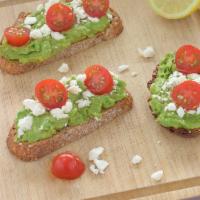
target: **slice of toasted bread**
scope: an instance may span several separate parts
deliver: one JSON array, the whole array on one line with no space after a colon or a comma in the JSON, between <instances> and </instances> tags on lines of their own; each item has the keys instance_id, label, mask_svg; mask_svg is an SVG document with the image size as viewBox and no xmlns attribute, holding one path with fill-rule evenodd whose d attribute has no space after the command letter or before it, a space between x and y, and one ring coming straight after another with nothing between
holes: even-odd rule
<instances>
[{"instance_id":1,"label":"slice of toasted bread","mask_svg":"<svg viewBox=\"0 0 200 200\"><path fill-rule=\"evenodd\" d=\"M195 137L199 135L200 133L200 129L193 129L189 130L182 128L177 128L179 129L175 128L171 127L172 128L167 128L169 130L173 133L174 133L180 136L189 138L191 137ZM159 65L158 65L153 72L152 77L152 78L147 84L148 89L150 89L150 88L152 84L156 78L157 77L158 69ZM155 118L156 116L156 115L152 113L154 116ZM150 110L151 108L149 104ZM167 127L163 127L165 128Z\"/></svg>"},{"instance_id":2,"label":"slice of toasted bread","mask_svg":"<svg viewBox=\"0 0 200 200\"><path fill-rule=\"evenodd\" d=\"M34 63L30 63L24 64L20 63L17 61L8 60L2 57L0 57L0 69L10 74L19 74L24 73L30 71L35 68L61 59L66 58L75 54L81 51L89 48L103 41L105 41L114 38L120 34L122 32L123 28L122 22L119 16L114 10L110 9L110 11L112 15L113 16L112 21L108 28L103 32L99 33L94 37L82 40L82 41L75 43L68 48L64 49L63 51L52 57L42 62ZM27 13L21 12L19 16L15 24L15 25L23 21L25 18L29 13Z\"/></svg>"},{"instance_id":3,"label":"slice of toasted bread","mask_svg":"<svg viewBox=\"0 0 200 200\"><path fill-rule=\"evenodd\" d=\"M37 160L38 159L62 147L67 144L77 140L89 134L98 128L119 116L124 113L128 111L132 108L133 100L130 94L128 94L128 96L124 99L120 101L114 106L111 108L104 111L103 111L101 119L98 120L92 119L86 123L85 123L81 125L71 127L67 127L63 129L55 135L48 139L42 140L41 141L30 144L31 143L17 143L15 140L16 130L15 126L12 127L8 136L7 140L7 144L9 151L22 160L27 161Z\"/></svg>"}]
</instances>

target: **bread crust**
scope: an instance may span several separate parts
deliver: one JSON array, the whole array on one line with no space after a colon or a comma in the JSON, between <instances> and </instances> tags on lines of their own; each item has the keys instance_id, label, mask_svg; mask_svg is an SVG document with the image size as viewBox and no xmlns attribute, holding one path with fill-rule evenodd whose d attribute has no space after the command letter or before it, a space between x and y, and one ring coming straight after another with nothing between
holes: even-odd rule
<instances>
[{"instance_id":1,"label":"bread crust","mask_svg":"<svg viewBox=\"0 0 200 200\"><path fill-rule=\"evenodd\" d=\"M103 32L99 33L94 37L82 40L82 41L75 43L68 48L65 49L56 55L42 62L32 63L23 64L16 61L8 60L2 57L0 57L0 69L10 74L15 75L27 72L33 70L33 69L53 62L57 60L63 59L78 53L83 50L87 49L99 43L116 37L123 31L123 27L122 22L119 16L114 10L110 8L110 11L113 17L112 21L108 28ZM23 13L20 13L16 22L14 25L18 24L18 23L22 22L29 13L21 12Z\"/></svg>"},{"instance_id":2,"label":"bread crust","mask_svg":"<svg viewBox=\"0 0 200 200\"><path fill-rule=\"evenodd\" d=\"M187 138L195 137L199 135L200 133L200 129L192 129L188 130L183 128L177 128L179 129L175 128L171 127L172 128L163 127L165 128L169 130L170 130L170 132L174 133L180 136ZM148 81L147 86L149 90L152 84L155 80L157 76L158 70L159 65L158 64L153 72L151 80ZM156 118L156 115L152 113L155 118ZM151 110L152 111L151 107L150 106L149 104L149 106ZM149 100L148 101L149 103Z\"/></svg>"},{"instance_id":3,"label":"bread crust","mask_svg":"<svg viewBox=\"0 0 200 200\"><path fill-rule=\"evenodd\" d=\"M10 152L20 159L26 161L30 161L37 160L42 157L66 145L67 144L77 140L91 133L105 124L111 121L122 114L128 111L132 108L133 102L133 100L130 94L128 92L128 96L124 99L120 101L114 106L111 108L104 111L103 111L101 119L97 121L98 120L92 119L88 121L88 122L81 125L71 127L67 127L58 132L58 133L50 138L33 143L32 144L28 143L19 143L15 142L16 129L14 125L11 129L7 138L7 145Z\"/></svg>"}]
</instances>

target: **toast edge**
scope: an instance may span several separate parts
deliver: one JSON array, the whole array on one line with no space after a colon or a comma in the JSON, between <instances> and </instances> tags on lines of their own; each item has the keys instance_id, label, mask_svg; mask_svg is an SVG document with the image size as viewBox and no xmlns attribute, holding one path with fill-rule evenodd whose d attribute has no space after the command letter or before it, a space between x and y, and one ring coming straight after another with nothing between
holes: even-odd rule
<instances>
[{"instance_id":1,"label":"toast edge","mask_svg":"<svg viewBox=\"0 0 200 200\"><path fill-rule=\"evenodd\" d=\"M42 157L62 147L87 135L91 133L105 124L106 124L122 114L129 111L133 106L133 100L132 96L128 93L128 96L124 99L120 101L113 107L104 111L100 120L91 119L90 121L84 124L78 126L70 127L65 128L58 133L52 137L32 144L24 143L16 143L15 140L16 131L15 126L12 127L7 138L7 145L10 152L20 159L24 161L32 161L37 160Z\"/></svg>"}]
</instances>

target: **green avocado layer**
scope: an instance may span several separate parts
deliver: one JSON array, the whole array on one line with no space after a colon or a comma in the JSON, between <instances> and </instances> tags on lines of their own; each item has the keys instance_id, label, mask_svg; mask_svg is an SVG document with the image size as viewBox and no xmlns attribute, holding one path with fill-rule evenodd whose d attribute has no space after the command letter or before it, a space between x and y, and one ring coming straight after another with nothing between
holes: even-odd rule
<instances>
[{"instance_id":1,"label":"green avocado layer","mask_svg":"<svg viewBox=\"0 0 200 200\"><path fill-rule=\"evenodd\" d=\"M81 81L78 81L78 85L83 91L77 95L70 93L68 97L73 103L73 107L72 112L68 113L69 117L64 119L57 119L52 116L48 111L44 114L36 117L32 115L31 111L24 108L18 112L16 121L17 132L19 128L18 125L18 121L29 115L33 116L33 121L32 127L30 131L25 131L21 137L16 137L17 142L27 142L31 143L52 137L55 134L60 130L69 125L69 127L79 125L88 122L89 119L93 118L97 119L101 118L101 115L104 110L112 107L119 101L123 99L128 95L125 89L126 85L123 81L119 80L118 79L116 87L111 93L105 95L97 96L92 96L90 99L91 103L89 107L78 108L76 101L83 98L82 93L87 89Z\"/></svg>"},{"instance_id":2,"label":"green avocado layer","mask_svg":"<svg viewBox=\"0 0 200 200\"><path fill-rule=\"evenodd\" d=\"M13 47L7 43L5 38L0 46L0 56L1 56L9 60L14 60L18 61L23 64L30 63L41 62L55 55L59 52L75 43L88 38L94 37L97 33L102 32L110 25L110 21L106 15L97 22L86 21L79 24L75 24L71 29L67 31L61 33L66 37L63 39L58 41L49 36L44 37L40 39L31 39L28 44L21 47ZM37 23L32 26L32 30L33 29L39 28L46 23L45 22L44 11L40 11L32 14L31 16L37 17Z\"/></svg>"},{"instance_id":3,"label":"green avocado layer","mask_svg":"<svg viewBox=\"0 0 200 200\"><path fill-rule=\"evenodd\" d=\"M171 54L167 54L158 67L158 72L157 77L154 81L150 88L151 95L149 103L153 113L154 114L156 115L156 119L161 125L165 127L182 128L189 130L193 129L200 128L200 115L198 114L190 114L186 112L183 118L180 118L176 112L177 111L165 111L164 109L168 104L172 102L171 98L170 97L170 89L164 89L166 90L161 89L163 85L168 79L171 74L176 70L176 66L174 61L175 57L173 53L169 53Z\"/></svg>"}]
</instances>

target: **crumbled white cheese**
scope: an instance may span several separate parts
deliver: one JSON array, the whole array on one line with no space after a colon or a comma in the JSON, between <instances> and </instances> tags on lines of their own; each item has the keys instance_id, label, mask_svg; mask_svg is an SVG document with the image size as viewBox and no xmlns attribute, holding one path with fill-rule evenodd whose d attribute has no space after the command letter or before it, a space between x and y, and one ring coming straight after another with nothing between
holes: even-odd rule
<instances>
[{"instance_id":1,"label":"crumbled white cheese","mask_svg":"<svg viewBox=\"0 0 200 200\"><path fill-rule=\"evenodd\" d=\"M88 90L85 91L82 93L84 99L88 99L92 97L93 96L95 95Z\"/></svg>"},{"instance_id":2,"label":"crumbled white cheese","mask_svg":"<svg viewBox=\"0 0 200 200\"><path fill-rule=\"evenodd\" d=\"M59 81L63 84L65 85L68 81L70 79L68 78L66 76L62 77Z\"/></svg>"},{"instance_id":3,"label":"crumbled white cheese","mask_svg":"<svg viewBox=\"0 0 200 200\"><path fill-rule=\"evenodd\" d=\"M36 23L37 22L37 18L35 17L27 16L24 21L24 24L27 25L32 25Z\"/></svg>"},{"instance_id":4,"label":"crumbled white cheese","mask_svg":"<svg viewBox=\"0 0 200 200\"><path fill-rule=\"evenodd\" d=\"M94 161L95 159L99 159L99 156L104 152L104 148L102 147L98 147L93 149L89 152L89 159L90 161Z\"/></svg>"},{"instance_id":5,"label":"crumbled white cheese","mask_svg":"<svg viewBox=\"0 0 200 200\"><path fill-rule=\"evenodd\" d=\"M24 131L20 128L18 128L17 135L18 139L19 138L24 134Z\"/></svg>"},{"instance_id":6,"label":"crumbled white cheese","mask_svg":"<svg viewBox=\"0 0 200 200\"><path fill-rule=\"evenodd\" d=\"M118 67L118 72L121 72L119 73L123 72L129 68L129 66L127 65L121 65L119 66Z\"/></svg>"},{"instance_id":7,"label":"crumbled white cheese","mask_svg":"<svg viewBox=\"0 0 200 200\"><path fill-rule=\"evenodd\" d=\"M91 172L92 172L96 175L100 174L99 173L99 169L93 164L91 164L89 168Z\"/></svg>"},{"instance_id":8,"label":"crumbled white cheese","mask_svg":"<svg viewBox=\"0 0 200 200\"><path fill-rule=\"evenodd\" d=\"M53 117L57 119L63 119L68 117L68 114L65 114L62 109L58 108L54 108L56 109L52 109L50 112Z\"/></svg>"},{"instance_id":9,"label":"crumbled white cheese","mask_svg":"<svg viewBox=\"0 0 200 200\"><path fill-rule=\"evenodd\" d=\"M165 111L176 111L177 108L175 103L170 103L165 107Z\"/></svg>"},{"instance_id":10,"label":"crumbled white cheese","mask_svg":"<svg viewBox=\"0 0 200 200\"><path fill-rule=\"evenodd\" d=\"M78 25L82 19L86 19L88 15L86 13L82 6L80 7L76 7L74 10L75 15L76 13L77 20Z\"/></svg>"},{"instance_id":11,"label":"crumbled white cheese","mask_svg":"<svg viewBox=\"0 0 200 200\"><path fill-rule=\"evenodd\" d=\"M71 112L73 108L73 104L72 104L71 100L68 100L64 106L62 106L62 111L65 113L70 113Z\"/></svg>"},{"instance_id":12,"label":"crumbled white cheese","mask_svg":"<svg viewBox=\"0 0 200 200\"><path fill-rule=\"evenodd\" d=\"M43 37L45 37L51 34L51 30L47 24L44 24L40 29L41 32Z\"/></svg>"},{"instance_id":13,"label":"crumbled white cheese","mask_svg":"<svg viewBox=\"0 0 200 200\"><path fill-rule=\"evenodd\" d=\"M31 30L30 35L30 37L34 39L38 39L43 37L42 33L40 29L33 29L35 30Z\"/></svg>"},{"instance_id":14,"label":"crumbled white cheese","mask_svg":"<svg viewBox=\"0 0 200 200\"><path fill-rule=\"evenodd\" d=\"M183 108L181 107L179 107L176 112L177 112L178 116L181 118L183 118L185 114L185 112Z\"/></svg>"},{"instance_id":15,"label":"crumbled white cheese","mask_svg":"<svg viewBox=\"0 0 200 200\"><path fill-rule=\"evenodd\" d=\"M100 160L96 159L95 158L94 163L101 174L104 174L105 169L109 166L109 163L107 161L103 160Z\"/></svg>"},{"instance_id":16,"label":"crumbled white cheese","mask_svg":"<svg viewBox=\"0 0 200 200\"><path fill-rule=\"evenodd\" d=\"M135 157L134 155L131 161L134 165L136 165L140 163L142 163L140 162L144 159L139 155L135 155Z\"/></svg>"},{"instance_id":17,"label":"crumbled white cheese","mask_svg":"<svg viewBox=\"0 0 200 200\"><path fill-rule=\"evenodd\" d=\"M110 21L112 21L113 17L112 14L108 13L107 12L107 16Z\"/></svg>"},{"instance_id":18,"label":"crumbled white cheese","mask_svg":"<svg viewBox=\"0 0 200 200\"><path fill-rule=\"evenodd\" d=\"M163 102L168 101L168 98L162 97L158 95L152 95L152 98L156 98L160 101Z\"/></svg>"},{"instance_id":19,"label":"crumbled white cheese","mask_svg":"<svg viewBox=\"0 0 200 200\"><path fill-rule=\"evenodd\" d=\"M67 63L62 63L62 64L58 69L59 72L62 73L67 73L69 71L69 67Z\"/></svg>"},{"instance_id":20,"label":"crumbled white cheese","mask_svg":"<svg viewBox=\"0 0 200 200\"><path fill-rule=\"evenodd\" d=\"M94 22L99 22L99 18L94 17L90 17L89 15L88 19L89 21Z\"/></svg>"},{"instance_id":21,"label":"crumbled white cheese","mask_svg":"<svg viewBox=\"0 0 200 200\"><path fill-rule=\"evenodd\" d=\"M86 74L79 74L76 76L76 80L79 81L84 82L86 78Z\"/></svg>"},{"instance_id":22,"label":"crumbled white cheese","mask_svg":"<svg viewBox=\"0 0 200 200\"><path fill-rule=\"evenodd\" d=\"M115 73L111 71L109 71L111 75L117 79L119 79L119 76Z\"/></svg>"},{"instance_id":23,"label":"crumbled white cheese","mask_svg":"<svg viewBox=\"0 0 200 200\"><path fill-rule=\"evenodd\" d=\"M77 95L78 94L82 91L80 87L77 85L75 86L70 86L68 89L68 91L72 93Z\"/></svg>"},{"instance_id":24,"label":"crumbled white cheese","mask_svg":"<svg viewBox=\"0 0 200 200\"><path fill-rule=\"evenodd\" d=\"M18 137L21 137L24 133L24 131L31 130L33 121L33 117L31 116L27 116L23 118L18 121L18 128L19 126L18 133Z\"/></svg>"},{"instance_id":25,"label":"crumbled white cheese","mask_svg":"<svg viewBox=\"0 0 200 200\"><path fill-rule=\"evenodd\" d=\"M79 109L84 108L90 106L91 102L90 100L86 99L79 99L79 100L75 102L78 104L78 108L81 108Z\"/></svg>"},{"instance_id":26,"label":"crumbled white cheese","mask_svg":"<svg viewBox=\"0 0 200 200\"><path fill-rule=\"evenodd\" d=\"M137 72L133 72L132 71L131 76L134 77L138 76L138 73Z\"/></svg>"},{"instance_id":27,"label":"crumbled white cheese","mask_svg":"<svg viewBox=\"0 0 200 200\"><path fill-rule=\"evenodd\" d=\"M197 113L197 111L195 110L190 110L186 112L190 114L193 115Z\"/></svg>"},{"instance_id":28,"label":"crumbled white cheese","mask_svg":"<svg viewBox=\"0 0 200 200\"><path fill-rule=\"evenodd\" d=\"M200 114L200 107L198 107L196 113L199 114Z\"/></svg>"},{"instance_id":29,"label":"crumbled white cheese","mask_svg":"<svg viewBox=\"0 0 200 200\"><path fill-rule=\"evenodd\" d=\"M138 52L142 57L146 58L150 58L154 56L155 55L155 51L154 51L153 47L149 46L143 49L141 48L138 48Z\"/></svg>"},{"instance_id":30,"label":"crumbled white cheese","mask_svg":"<svg viewBox=\"0 0 200 200\"><path fill-rule=\"evenodd\" d=\"M44 9L44 5L42 4L38 4L36 8L36 11L42 11Z\"/></svg>"},{"instance_id":31,"label":"crumbled white cheese","mask_svg":"<svg viewBox=\"0 0 200 200\"><path fill-rule=\"evenodd\" d=\"M43 115L46 111L42 104L41 104L38 102L32 99L26 99L23 101L23 105L24 105L26 109L30 109L32 112L34 116L38 116Z\"/></svg>"},{"instance_id":32,"label":"crumbled white cheese","mask_svg":"<svg viewBox=\"0 0 200 200\"><path fill-rule=\"evenodd\" d=\"M77 80L73 80L75 79L71 80L69 84L71 86L69 87L76 86L77 86Z\"/></svg>"},{"instance_id":33,"label":"crumbled white cheese","mask_svg":"<svg viewBox=\"0 0 200 200\"><path fill-rule=\"evenodd\" d=\"M52 30L51 35L51 37L54 39L59 41L60 40L64 39L66 37L64 35L58 32L53 32Z\"/></svg>"},{"instance_id":34,"label":"crumbled white cheese","mask_svg":"<svg viewBox=\"0 0 200 200\"><path fill-rule=\"evenodd\" d=\"M151 175L151 179L155 180L156 181L160 181L162 178L164 173L163 170L160 170L155 172Z\"/></svg>"},{"instance_id":35,"label":"crumbled white cheese","mask_svg":"<svg viewBox=\"0 0 200 200\"><path fill-rule=\"evenodd\" d=\"M61 1L59 0L48 0L45 4L44 6L45 8L46 13L48 10L53 4L58 3Z\"/></svg>"}]
</instances>

